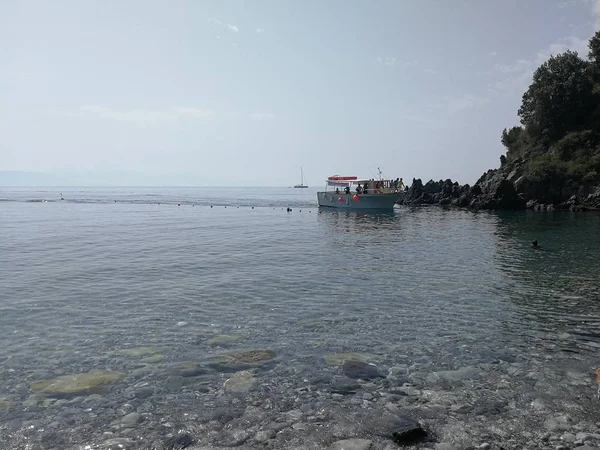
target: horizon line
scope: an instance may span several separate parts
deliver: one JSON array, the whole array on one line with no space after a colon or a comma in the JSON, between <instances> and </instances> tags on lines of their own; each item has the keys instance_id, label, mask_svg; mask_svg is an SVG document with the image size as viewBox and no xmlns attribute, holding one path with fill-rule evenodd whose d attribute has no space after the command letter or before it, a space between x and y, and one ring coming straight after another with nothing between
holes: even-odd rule
<instances>
[{"instance_id":1,"label":"horizon line","mask_svg":"<svg viewBox=\"0 0 600 450\"><path fill-rule=\"evenodd\" d=\"M103 185L97 184L99 185L0 185L0 189L3 188L286 188L286 189L295 187L291 185L287 186L279 185Z\"/></svg>"}]
</instances>

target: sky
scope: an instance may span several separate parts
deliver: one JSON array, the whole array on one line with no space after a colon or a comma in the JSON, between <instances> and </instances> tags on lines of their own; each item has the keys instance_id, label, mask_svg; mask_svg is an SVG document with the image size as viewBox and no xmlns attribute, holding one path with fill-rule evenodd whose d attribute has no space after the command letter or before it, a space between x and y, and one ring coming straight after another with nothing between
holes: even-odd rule
<instances>
[{"instance_id":1,"label":"sky","mask_svg":"<svg viewBox=\"0 0 600 450\"><path fill-rule=\"evenodd\" d=\"M77 175L92 184L145 184L251 186L287 186L299 182L301 166L309 186L323 185L327 176L338 174L373 178L379 166L386 177L454 180L472 185L484 171L499 166L502 128L518 125L517 111L534 70L549 56L571 48L586 57L588 40L600 27L600 0L375 0L259 0L169 1L147 0L0 0L0 171L44 172Z\"/></svg>"}]
</instances>

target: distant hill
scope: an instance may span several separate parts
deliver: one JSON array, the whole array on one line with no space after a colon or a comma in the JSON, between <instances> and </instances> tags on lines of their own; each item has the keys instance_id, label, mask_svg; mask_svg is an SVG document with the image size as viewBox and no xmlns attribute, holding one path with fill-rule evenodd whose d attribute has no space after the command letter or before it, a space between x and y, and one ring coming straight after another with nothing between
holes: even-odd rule
<instances>
[{"instance_id":1,"label":"distant hill","mask_svg":"<svg viewBox=\"0 0 600 450\"><path fill-rule=\"evenodd\" d=\"M60 185L60 177L51 174L31 172L11 171L0 171L0 186L53 186Z\"/></svg>"},{"instance_id":2,"label":"distant hill","mask_svg":"<svg viewBox=\"0 0 600 450\"><path fill-rule=\"evenodd\" d=\"M60 172L52 173L17 171L0 171L0 186L9 187L25 187L76 186L80 187L89 186L195 186L200 180L194 174L147 175L139 173L126 171L105 171L83 172Z\"/></svg>"}]
</instances>

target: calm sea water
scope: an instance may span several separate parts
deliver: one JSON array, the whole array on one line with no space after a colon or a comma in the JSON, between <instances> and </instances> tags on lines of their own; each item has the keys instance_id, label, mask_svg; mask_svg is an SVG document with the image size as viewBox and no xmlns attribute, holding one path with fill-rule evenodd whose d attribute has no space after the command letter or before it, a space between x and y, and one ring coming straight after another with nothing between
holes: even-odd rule
<instances>
[{"instance_id":1,"label":"calm sea water","mask_svg":"<svg viewBox=\"0 0 600 450\"><path fill-rule=\"evenodd\" d=\"M199 444L255 448L324 448L333 440L370 434L354 419L402 411L426 421L441 441L483 439L543 430L543 422L556 414L569 414L575 422L600 420L592 367L600 363L600 215L592 213L495 213L436 208L400 208L389 214L369 215L316 209L316 189L217 189L213 188L67 189L1 188L0 195L0 448L112 448L116 441L129 448L161 448L168 436L183 429ZM124 373L125 378L95 394L48 398L32 393L32 382L103 368ZM209 358L241 349L267 349L277 353L272 364L251 369L253 383L235 392L222 388L230 372L208 368ZM384 374L345 392L334 386L349 375L338 366L325 364L327 354L360 352ZM181 362L194 362L207 370L189 378L176 371ZM141 415L132 426L122 426L122 415L137 410ZM227 344L209 341L217 335L233 336ZM540 241L541 250L529 247L533 239ZM267 429L267 445L258 436Z\"/></svg>"}]
</instances>

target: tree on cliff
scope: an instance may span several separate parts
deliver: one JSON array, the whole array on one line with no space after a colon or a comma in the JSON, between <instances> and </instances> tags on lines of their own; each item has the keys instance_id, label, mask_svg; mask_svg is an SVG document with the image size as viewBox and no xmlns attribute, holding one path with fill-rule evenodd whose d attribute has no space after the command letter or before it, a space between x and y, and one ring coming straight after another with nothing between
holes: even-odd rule
<instances>
[{"instance_id":1,"label":"tree on cliff","mask_svg":"<svg viewBox=\"0 0 600 450\"><path fill-rule=\"evenodd\" d=\"M532 83L524 94L522 100L522 105L518 112L522 123L529 134L547 145L561 138L570 132L581 129L596 106L596 99L593 93L593 81L591 75L591 64L578 56L577 52L567 51L565 53L553 56L534 72ZM596 47L594 43L594 52Z\"/></svg>"},{"instance_id":2,"label":"tree on cliff","mask_svg":"<svg viewBox=\"0 0 600 450\"><path fill-rule=\"evenodd\" d=\"M596 69L600 69L600 30L590 39L588 46L589 50L588 57L589 59L596 68Z\"/></svg>"}]
</instances>

